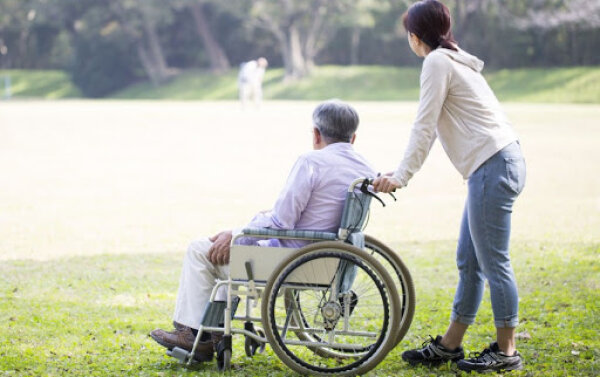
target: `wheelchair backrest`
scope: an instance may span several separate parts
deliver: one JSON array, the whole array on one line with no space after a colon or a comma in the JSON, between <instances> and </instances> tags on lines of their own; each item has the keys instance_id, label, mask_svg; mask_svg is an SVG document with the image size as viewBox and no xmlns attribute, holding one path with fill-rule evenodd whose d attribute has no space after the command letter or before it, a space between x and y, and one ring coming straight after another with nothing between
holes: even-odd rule
<instances>
[{"instance_id":1,"label":"wheelchair backrest","mask_svg":"<svg viewBox=\"0 0 600 377\"><path fill-rule=\"evenodd\" d=\"M338 231L338 237L343 240L347 240L350 235L357 232L361 232L368 216L371 199L371 196L362 192L358 191L358 188L355 189L347 193L342 215L340 227Z\"/></svg>"}]
</instances>

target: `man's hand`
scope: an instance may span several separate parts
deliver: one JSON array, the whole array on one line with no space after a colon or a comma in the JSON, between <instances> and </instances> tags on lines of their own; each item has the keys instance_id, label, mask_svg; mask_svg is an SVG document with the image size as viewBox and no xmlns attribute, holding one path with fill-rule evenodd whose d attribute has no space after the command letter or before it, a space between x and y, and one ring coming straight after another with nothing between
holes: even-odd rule
<instances>
[{"instance_id":1,"label":"man's hand","mask_svg":"<svg viewBox=\"0 0 600 377\"><path fill-rule=\"evenodd\" d=\"M230 245L232 238L232 231L223 231L214 236L208 239L213 243L211 247L208 252L208 258L213 264L220 265L228 264L230 256Z\"/></svg>"},{"instance_id":2,"label":"man's hand","mask_svg":"<svg viewBox=\"0 0 600 377\"><path fill-rule=\"evenodd\" d=\"M373 189L377 192L389 193L397 189L401 188L401 183L397 179L393 177L393 172L389 172L382 176L376 178L373 182Z\"/></svg>"}]
</instances>

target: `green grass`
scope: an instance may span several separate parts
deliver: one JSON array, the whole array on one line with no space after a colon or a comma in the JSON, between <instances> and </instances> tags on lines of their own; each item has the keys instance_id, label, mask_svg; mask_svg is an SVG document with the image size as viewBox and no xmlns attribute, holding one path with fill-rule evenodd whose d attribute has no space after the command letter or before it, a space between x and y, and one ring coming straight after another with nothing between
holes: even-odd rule
<instances>
[{"instance_id":1,"label":"green grass","mask_svg":"<svg viewBox=\"0 0 600 377\"><path fill-rule=\"evenodd\" d=\"M163 355L163 350L146 336L151 329L170 326L183 252L188 241L234 226L244 226L256 211L271 207L297 155L310 148L310 115L316 103L308 101L268 101L259 110L252 107L242 110L236 101L197 102L175 101L7 101L2 103L0 126L0 170L3 174L0 202L0 376L135 376L218 375L211 364L189 371ZM505 108L520 137L527 162L527 186L514 206L511 253L520 291L520 332L528 332L532 339L517 341L525 358L527 371L510 376L600 376L600 304L600 176L595 173L600 162L600 105L522 104L506 103ZM447 323L457 276L454 258L455 243L467 188L438 144L421 170L386 208L373 204L367 231L398 251L414 276L417 293L416 317L405 339L371 375L385 376L456 376L453 367L411 369L401 361L401 351L420 345L426 336L443 332ZM393 169L402 155L417 108L416 102L353 102L362 119L355 148L383 172ZM234 363L240 375L289 375L289 370L270 352L252 360L245 358L240 337L236 339ZM488 295L465 341L466 351L480 351L494 333Z\"/></svg>"},{"instance_id":2,"label":"green grass","mask_svg":"<svg viewBox=\"0 0 600 377\"><path fill-rule=\"evenodd\" d=\"M417 100L419 91L419 69L376 66L321 66L315 68L311 76L296 82L284 82L282 68L269 69L265 77L264 90L264 98L269 99L318 100L335 97L350 100L384 101ZM486 78L501 101L546 103L600 103L600 67L577 67L573 68L523 69L485 71ZM163 86L155 87L148 82L139 83L113 94L110 98L121 99L223 100L237 98L236 72L232 71L225 74L212 75L204 71L184 71L173 78ZM34 97L39 98L63 98L78 97L79 93L65 74L57 71L16 71L0 71L0 77L9 73L13 83L13 97L18 98Z\"/></svg>"},{"instance_id":3,"label":"green grass","mask_svg":"<svg viewBox=\"0 0 600 377\"><path fill-rule=\"evenodd\" d=\"M326 66L315 68L312 74L303 80L292 82L284 82L282 69L269 69L266 74L263 87L265 99L277 99L310 100L337 97L347 100L409 100L418 98L419 92L419 75L417 70L413 68L373 67L351 67ZM211 100L237 99L237 71L219 75L211 75L201 71L194 72L185 72L172 79L169 83L161 87L155 88L149 83L143 83L134 85L115 94L112 98L161 99L177 99L188 100L192 99Z\"/></svg>"},{"instance_id":4,"label":"green grass","mask_svg":"<svg viewBox=\"0 0 600 377\"><path fill-rule=\"evenodd\" d=\"M413 68L399 68L375 66L370 67L362 66L353 67L323 66L315 69L311 76L306 79L296 83L286 83L282 81L283 72L277 73L265 84L265 96L274 99L296 99L303 100L314 99L318 100L335 97L347 100L367 100L371 101L390 100L411 100L418 99L419 75L417 70Z\"/></svg>"},{"instance_id":5,"label":"green grass","mask_svg":"<svg viewBox=\"0 0 600 377\"><path fill-rule=\"evenodd\" d=\"M70 79L66 73L61 71L49 70L38 71L34 70L0 70L0 84L1 86L0 97L4 98L6 96L5 87L5 77L10 77L11 87L10 91L12 98L41 98L48 99L71 98L81 97L79 90L71 83Z\"/></svg>"},{"instance_id":6,"label":"green grass","mask_svg":"<svg viewBox=\"0 0 600 377\"><path fill-rule=\"evenodd\" d=\"M325 66L315 68L311 76L297 82L284 82L283 77L284 73L282 69L269 69L266 73L263 87L265 99L280 99L311 100L338 97L348 100L409 100L418 98L418 73L416 69L410 68L375 67L352 67ZM214 76L201 71L193 71L180 74L162 87L154 88L148 83L137 84L117 93L112 97L122 99L177 99L188 100L192 99L211 100L237 99L237 71Z\"/></svg>"},{"instance_id":7,"label":"green grass","mask_svg":"<svg viewBox=\"0 0 600 377\"><path fill-rule=\"evenodd\" d=\"M600 103L600 67L576 67L575 68L543 69L525 69L503 70L487 73L486 77L490 85L501 100L521 102L578 103Z\"/></svg>"},{"instance_id":8,"label":"green grass","mask_svg":"<svg viewBox=\"0 0 600 377\"><path fill-rule=\"evenodd\" d=\"M419 69L376 66L321 66L315 68L311 76L296 82L283 82L283 69L269 69L265 77L264 94L265 99L319 100L335 97L347 100L391 101L406 100L418 100L419 90ZM526 69L491 71L485 71L486 76L499 99L503 101L549 103L600 103L600 67L578 67L574 68ZM199 71L182 73L166 85L156 88L147 83L137 84L115 94L113 98L150 99L195 99L210 100L235 99L237 95L236 78L235 72L215 76Z\"/></svg>"},{"instance_id":9,"label":"green grass","mask_svg":"<svg viewBox=\"0 0 600 377\"><path fill-rule=\"evenodd\" d=\"M51 261L4 261L0 267L0 369L0 375L30 376L35 375L55 376L59 375L112 376L118 375L157 376L196 375L199 369L203 374L217 375L213 362L188 370L163 355L163 349L148 338L147 333L155 327L169 328L182 256L170 254L147 254L64 258ZM520 288L520 313L522 321L519 331L528 333L532 339L519 341L519 348L526 362L526 370L510 376L591 376L600 373L600 341L597 336L600 320L599 244L561 244L520 242L513 246L514 264ZM427 334L441 334L448 319L456 277L452 254L454 243L447 241L395 245L411 270L415 280L418 301L415 319L407 336L370 375L377 376L401 375L406 376L453 376L457 373L454 366L444 366L438 369L411 368L400 360L401 350L418 345ZM233 362L237 375L291 375L289 371L272 353L268 346L266 354L250 359L244 356L241 336L236 339ZM464 340L467 351L481 350L493 333L489 300L486 296L475 324Z\"/></svg>"}]
</instances>

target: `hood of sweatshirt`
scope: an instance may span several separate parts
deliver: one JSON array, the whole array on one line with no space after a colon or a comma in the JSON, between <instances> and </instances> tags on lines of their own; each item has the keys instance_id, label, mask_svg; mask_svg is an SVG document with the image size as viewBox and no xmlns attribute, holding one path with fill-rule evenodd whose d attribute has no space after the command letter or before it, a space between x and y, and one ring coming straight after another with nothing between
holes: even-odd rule
<instances>
[{"instance_id":1,"label":"hood of sweatshirt","mask_svg":"<svg viewBox=\"0 0 600 377\"><path fill-rule=\"evenodd\" d=\"M470 54L459 48L457 52L453 50L445 48L439 48L434 51L436 51L446 55L455 61L462 64L467 66L477 72L481 72L484 66L484 62L475 56Z\"/></svg>"}]
</instances>

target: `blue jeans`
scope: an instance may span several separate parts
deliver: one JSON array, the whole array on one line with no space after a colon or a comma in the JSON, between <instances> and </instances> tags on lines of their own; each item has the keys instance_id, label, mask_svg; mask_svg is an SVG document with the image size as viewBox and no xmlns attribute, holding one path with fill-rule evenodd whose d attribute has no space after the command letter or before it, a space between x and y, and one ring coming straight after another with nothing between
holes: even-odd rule
<instances>
[{"instance_id":1,"label":"blue jeans","mask_svg":"<svg viewBox=\"0 0 600 377\"><path fill-rule=\"evenodd\" d=\"M459 272L459 280L454 300L451 320L468 325L473 323L483 295L484 279L488 279L495 324L496 328L516 327L518 323L518 294L514 273L510 263L509 246L512 207L515 200L524 187L526 173L525 162L518 142L514 142L498 152L481 165L468 179L468 194L463 215L457 250L457 265Z\"/></svg>"}]
</instances>

